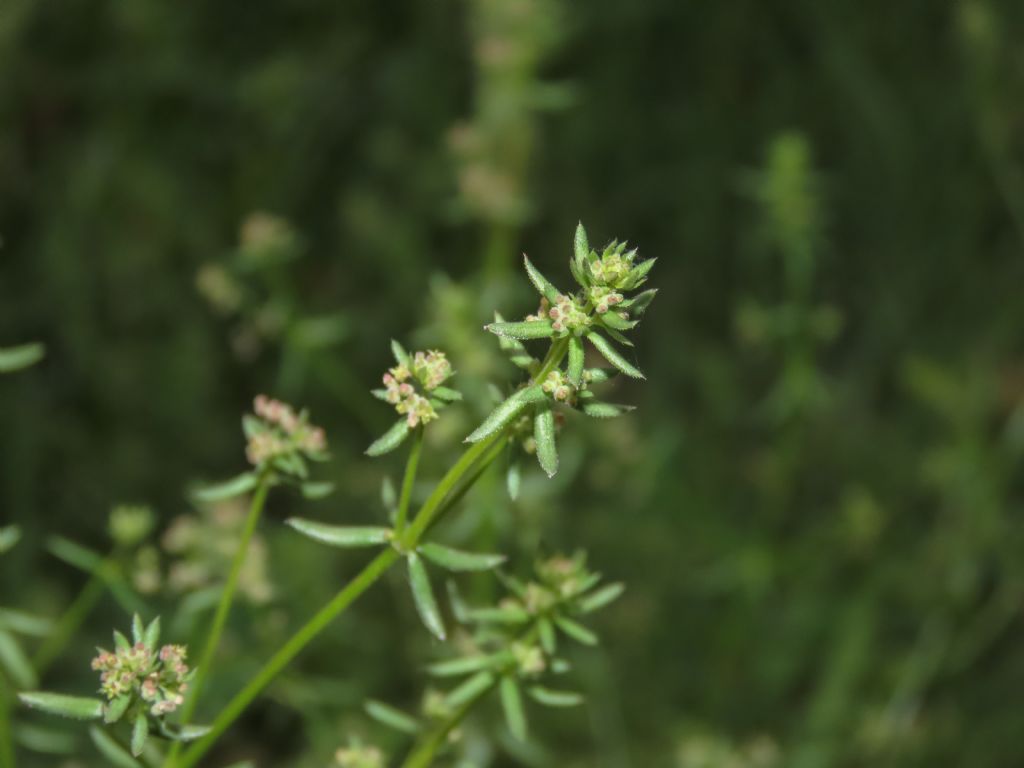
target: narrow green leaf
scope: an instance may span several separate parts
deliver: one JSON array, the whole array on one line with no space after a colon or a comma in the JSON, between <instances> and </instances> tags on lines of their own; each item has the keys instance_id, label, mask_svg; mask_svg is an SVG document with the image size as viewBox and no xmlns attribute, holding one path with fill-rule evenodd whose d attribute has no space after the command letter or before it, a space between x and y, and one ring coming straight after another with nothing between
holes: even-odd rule
<instances>
[{"instance_id":1,"label":"narrow green leaf","mask_svg":"<svg viewBox=\"0 0 1024 768\"><path fill-rule=\"evenodd\" d=\"M554 619L557 626L568 636L584 645L593 646L598 644L598 638L594 633L582 625L563 616L559 616Z\"/></svg>"},{"instance_id":2,"label":"narrow green leaf","mask_svg":"<svg viewBox=\"0 0 1024 768\"><path fill-rule=\"evenodd\" d=\"M358 526L339 526L329 525L301 518L290 518L286 520L286 525L314 540L333 546L345 548L352 548L374 546L389 543L391 534L390 529L382 527Z\"/></svg>"},{"instance_id":3,"label":"narrow green leaf","mask_svg":"<svg viewBox=\"0 0 1024 768\"><path fill-rule=\"evenodd\" d=\"M24 722L19 722L13 735L19 745L32 752L51 755L72 755L76 751L77 741L73 734L34 725Z\"/></svg>"},{"instance_id":4,"label":"narrow green leaf","mask_svg":"<svg viewBox=\"0 0 1024 768\"><path fill-rule=\"evenodd\" d=\"M103 721L109 724L117 722L124 714L132 699L131 694L124 694L108 702L103 705Z\"/></svg>"},{"instance_id":5,"label":"narrow green leaf","mask_svg":"<svg viewBox=\"0 0 1024 768\"><path fill-rule=\"evenodd\" d=\"M486 438L503 428L519 415L523 409L532 403L546 400L546 395L541 387L536 385L517 391L498 406L492 412L477 429L466 438L465 442L477 442Z\"/></svg>"},{"instance_id":6,"label":"narrow green leaf","mask_svg":"<svg viewBox=\"0 0 1024 768\"><path fill-rule=\"evenodd\" d=\"M470 609L467 616L469 620L479 623L490 623L510 625L516 625L526 623L530 618L530 614L522 608L512 607L489 607L485 608Z\"/></svg>"},{"instance_id":7,"label":"narrow green leaf","mask_svg":"<svg viewBox=\"0 0 1024 768\"><path fill-rule=\"evenodd\" d=\"M602 324L608 328L618 331L630 331L638 325L638 321L633 321L616 311L611 310L599 316Z\"/></svg>"},{"instance_id":8,"label":"narrow green leaf","mask_svg":"<svg viewBox=\"0 0 1024 768\"><path fill-rule=\"evenodd\" d=\"M627 309L633 317L641 317L655 297L659 289L648 289L623 302L620 306L623 309Z\"/></svg>"},{"instance_id":9,"label":"narrow green leaf","mask_svg":"<svg viewBox=\"0 0 1024 768\"><path fill-rule=\"evenodd\" d=\"M587 234L583 225L580 221L575 231L574 242L574 257L577 264L581 266L587 261L590 252L590 248Z\"/></svg>"},{"instance_id":10,"label":"narrow green leaf","mask_svg":"<svg viewBox=\"0 0 1024 768\"><path fill-rule=\"evenodd\" d=\"M554 627L551 622L547 617L541 616L538 620L537 626L542 648L549 656L553 655L557 649L557 637Z\"/></svg>"},{"instance_id":11,"label":"narrow green leaf","mask_svg":"<svg viewBox=\"0 0 1024 768\"><path fill-rule=\"evenodd\" d=\"M555 425L554 412L547 402L537 408L534 423L534 435L536 443L536 454L540 465L550 479L557 473L559 461L555 437Z\"/></svg>"},{"instance_id":12,"label":"narrow green leaf","mask_svg":"<svg viewBox=\"0 0 1024 768\"><path fill-rule=\"evenodd\" d=\"M394 357L397 363L411 369L411 362L409 354L399 342L395 340L391 340L391 349Z\"/></svg>"},{"instance_id":13,"label":"narrow green leaf","mask_svg":"<svg viewBox=\"0 0 1024 768\"><path fill-rule=\"evenodd\" d=\"M81 720L92 720L101 718L103 714L103 702L98 699L70 696L45 692L24 692L18 694L19 700L29 708L64 717Z\"/></svg>"},{"instance_id":14,"label":"narrow green leaf","mask_svg":"<svg viewBox=\"0 0 1024 768\"><path fill-rule=\"evenodd\" d=\"M159 732L168 739L172 741L186 743L199 739L208 734L213 729L209 726L205 725L171 725L164 722L159 722Z\"/></svg>"},{"instance_id":15,"label":"narrow green leaf","mask_svg":"<svg viewBox=\"0 0 1024 768\"><path fill-rule=\"evenodd\" d=\"M517 461L513 461L508 468L506 478L506 485L509 496L512 501L518 500L519 495L521 488L521 464Z\"/></svg>"},{"instance_id":16,"label":"narrow green leaf","mask_svg":"<svg viewBox=\"0 0 1024 768\"><path fill-rule=\"evenodd\" d=\"M198 501L210 503L230 499L244 494L254 489L258 481L257 476L251 472L245 472L231 479L219 484L204 487L195 491L193 495Z\"/></svg>"},{"instance_id":17,"label":"narrow green leaf","mask_svg":"<svg viewBox=\"0 0 1024 768\"><path fill-rule=\"evenodd\" d=\"M300 485L300 490L303 497L309 500L319 500L325 498L333 493L335 489L335 485L330 482L305 482Z\"/></svg>"},{"instance_id":18,"label":"narrow green leaf","mask_svg":"<svg viewBox=\"0 0 1024 768\"><path fill-rule=\"evenodd\" d=\"M131 649L131 644L125 636L119 630L114 630L113 637L115 644L115 648L122 651Z\"/></svg>"},{"instance_id":19,"label":"narrow green leaf","mask_svg":"<svg viewBox=\"0 0 1024 768\"><path fill-rule=\"evenodd\" d=\"M601 588L581 599L579 603L579 608L582 613L590 613L600 609L614 601L624 592L625 588L624 584L620 583L612 583Z\"/></svg>"},{"instance_id":20,"label":"narrow green leaf","mask_svg":"<svg viewBox=\"0 0 1024 768\"><path fill-rule=\"evenodd\" d=\"M497 335L522 340L549 338L554 334L550 320L530 320L528 321L493 323L485 326L485 330Z\"/></svg>"},{"instance_id":21,"label":"narrow green leaf","mask_svg":"<svg viewBox=\"0 0 1024 768\"><path fill-rule=\"evenodd\" d=\"M11 609L0 608L0 630L8 630L14 633L26 636L45 637L53 630L53 622L47 618L35 616L24 612Z\"/></svg>"},{"instance_id":22,"label":"narrow green leaf","mask_svg":"<svg viewBox=\"0 0 1024 768\"><path fill-rule=\"evenodd\" d=\"M425 567L417 553L411 552L407 557L409 579L416 608L423 622L430 632L441 640L446 640L446 634L442 618L435 599Z\"/></svg>"},{"instance_id":23,"label":"narrow green leaf","mask_svg":"<svg viewBox=\"0 0 1024 768\"><path fill-rule=\"evenodd\" d=\"M617 373L604 368L595 368L587 368L583 374L590 384L597 384L604 383L612 379Z\"/></svg>"},{"instance_id":24,"label":"narrow green leaf","mask_svg":"<svg viewBox=\"0 0 1024 768\"><path fill-rule=\"evenodd\" d=\"M15 546L21 537L21 531L19 527L15 525L0 527L0 554L4 554Z\"/></svg>"},{"instance_id":25,"label":"narrow green leaf","mask_svg":"<svg viewBox=\"0 0 1024 768\"><path fill-rule=\"evenodd\" d=\"M118 768L142 768L142 764L137 761L107 733L101 727L93 726L89 731L91 739L97 748L110 763Z\"/></svg>"},{"instance_id":26,"label":"narrow green leaf","mask_svg":"<svg viewBox=\"0 0 1024 768\"><path fill-rule=\"evenodd\" d=\"M434 388L431 392L432 395L446 402L457 402L463 399L462 393L452 388L441 386L439 386Z\"/></svg>"},{"instance_id":27,"label":"narrow green leaf","mask_svg":"<svg viewBox=\"0 0 1024 768\"><path fill-rule=\"evenodd\" d=\"M501 654L495 655L480 655L468 656L435 663L428 665L427 669L430 674L440 677L459 676L473 673L492 668L497 664L501 663L505 656Z\"/></svg>"},{"instance_id":28,"label":"narrow green leaf","mask_svg":"<svg viewBox=\"0 0 1024 768\"><path fill-rule=\"evenodd\" d=\"M149 735L149 727L147 717L145 711L140 711L136 717L132 728L131 745L131 752L134 757L139 757L142 753L145 747L146 741Z\"/></svg>"},{"instance_id":29,"label":"narrow green leaf","mask_svg":"<svg viewBox=\"0 0 1024 768\"><path fill-rule=\"evenodd\" d=\"M397 493L393 483L390 477L386 476L382 479L381 490L381 501L384 508L390 512L394 511L398 503Z\"/></svg>"},{"instance_id":30,"label":"narrow green leaf","mask_svg":"<svg viewBox=\"0 0 1024 768\"><path fill-rule=\"evenodd\" d=\"M424 557L447 570L458 571L485 571L494 568L503 563L507 559L503 554L496 554L468 552L451 548L431 542L427 542L419 546L418 550Z\"/></svg>"},{"instance_id":31,"label":"narrow green leaf","mask_svg":"<svg viewBox=\"0 0 1024 768\"><path fill-rule=\"evenodd\" d=\"M513 736L520 741L525 741L527 737L527 723L520 690L515 680L511 676L506 676L501 679L499 692L506 722Z\"/></svg>"},{"instance_id":32,"label":"narrow green leaf","mask_svg":"<svg viewBox=\"0 0 1024 768\"><path fill-rule=\"evenodd\" d=\"M556 303L560 294L557 288L539 272L525 254L523 256L525 269L530 280L538 292L552 304Z\"/></svg>"},{"instance_id":33,"label":"narrow green leaf","mask_svg":"<svg viewBox=\"0 0 1024 768\"><path fill-rule=\"evenodd\" d=\"M453 709L458 708L486 690L494 683L494 677L490 672L482 671L462 683L445 697L446 706Z\"/></svg>"},{"instance_id":34,"label":"narrow green leaf","mask_svg":"<svg viewBox=\"0 0 1024 768\"><path fill-rule=\"evenodd\" d=\"M364 709L368 715L379 722L400 732L411 734L417 734L420 730L420 724L415 718L402 711L376 700L367 700L364 705Z\"/></svg>"},{"instance_id":35,"label":"narrow green leaf","mask_svg":"<svg viewBox=\"0 0 1024 768\"><path fill-rule=\"evenodd\" d=\"M581 287L586 288L590 287L590 282L588 274L583 265L579 263L573 258L569 260L570 271L574 279Z\"/></svg>"},{"instance_id":36,"label":"narrow green leaf","mask_svg":"<svg viewBox=\"0 0 1024 768\"><path fill-rule=\"evenodd\" d=\"M595 332L590 332L587 337L602 356L612 365L617 369L628 376L635 378L641 379L645 378L641 371L624 359L620 353L602 336Z\"/></svg>"},{"instance_id":37,"label":"narrow green leaf","mask_svg":"<svg viewBox=\"0 0 1024 768\"><path fill-rule=\"evenodd\" d=\"M0 631L0 665L16 688L22 689L35 687L37 683L37 677L31 662L16 639L6 631Z\"/></svg>"},{"instance_id":38,"label":"narrow green leaf","mask_svg":"<svg viewBox=\"0 0 1024 768\"><path fill-rule=\"evenodd\" d=\"M375 457L382 455L394 450L401 445L410 434L410 429L405 417L395 423L386 433L375 441L366 449L365 453L370 456Z\"/></svg>"},{"instance_id":39,"label":"narrow green leaf","mask_svg":"<svg viewBox=\"0 0 1024 768\"><path fill-rule=\"evenodd\" d=\"M47 549L57 558L88 573L93 574L104 566L104 558L97 553L60 536L51 536L47 541Z\"/></svg>"},{"instance_id":40,"label":"narrow green leaf","mask_svg":"<svg viewBox=\"0 0 1024 768\"><path fill-rule=\"evenodd\" d=\"M161 624L159 615L146 628L142 640L146 647L151 650L155 650L160 638Z\"/></svg>"},{"instance_id":41,"label":"narrow green leaf","mask_svg":"<svg viewBox=\"0 0 1024 768\"><path fill-rule=\"evenodd\" d=\"M35 364L43 358L45 353L45 347L39 343L31 343L14 347L0 348L0 373L9 373L21 370Z\"/></svg>"},{"instance_id":42,"label":"narrow green leaf","mask_svg":"<svg viewBox=\"0 0 1024 768\"><path fill-rule=\"evenodd\" d=\"M615 418L636 409L634 406L613 404L600 402L588 402L582 405L582 410L585 414L594 418L604 419Z\"/></svg>"},{"instance_id":43,"label":"narrow green leaf","mask_svg":"<svg viewBox=\"0 0 1024 768\"><path fill-rule=\"evenodd\" d=\"M635 289L645 281L648 274L657 260L655 257L642 262L631 270L627 276L623 287L627 290Z\"/></svg>"},{"instance_id":44,"label":"narrow green leaf","mask_svg":"<svg viewBox=\"0 0 1024 768\"><path fill-rule=\"evenodd\" d=\"M387 390L380 388L375 389L371 390L371 394L377 399L385 402L389 402L389 394Z\"/></svg>"},{"instance_id":45,"label":"narrow green leaf","mask_svg":"<svg viewBox=\"0 0 1024 768\"><path fill-rule=\"evenodd\" d=\"M142 620L139 614L135 613L132 619L132 643L135 645L143 642L145 630Z\"/></svg>"},{"instance_id":46,"label":"narrow green leaf","mask_svg":"<svg viewBox=\"0 0 1024 768\"><path fill-rule=\"evenodd\" d=\"M569 379L573 386L579 388L583 376L585 356L585 349L582 339L573 335L569 340L567 373Z\"/></svg>"},{"instance_id":47,"label":"narrow green leaf","mask_svg":"<svg viewBox=\"0 0 1024 768\"><path fill-rule=\"evenodd\" d=\"M581 694L573 692L553 690L540 686L532 686L527 689L530 696L540 704L550 707L574 707L583 703L584 699Z\"/></svg>"}]
</instances>

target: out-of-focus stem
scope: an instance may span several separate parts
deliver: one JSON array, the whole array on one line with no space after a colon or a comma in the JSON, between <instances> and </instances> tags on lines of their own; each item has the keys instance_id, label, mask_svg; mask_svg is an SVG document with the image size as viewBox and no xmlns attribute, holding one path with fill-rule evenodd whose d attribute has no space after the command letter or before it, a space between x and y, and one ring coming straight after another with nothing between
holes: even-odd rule
<instances>
[{"instance_id":1,"label":"out-of-focus stem","mask_svg":"<svg viewBox=\"0 0 1024 768\"><path fill-rule=\"evenodd\" d=\"M401 535L405 527L412 490L416 475L423 445L425 429L421 426L414 430L412 446L406 465L401 491L399 506L397 511L394 530L396 535Z\"/></svg>"}]
</instances>

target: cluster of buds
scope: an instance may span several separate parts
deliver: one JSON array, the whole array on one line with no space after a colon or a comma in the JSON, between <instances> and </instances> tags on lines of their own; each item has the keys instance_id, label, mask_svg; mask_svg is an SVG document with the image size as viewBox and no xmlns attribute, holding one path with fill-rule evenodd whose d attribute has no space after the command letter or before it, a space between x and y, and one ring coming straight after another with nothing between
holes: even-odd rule
<instances>
[{"instance_id":1,"label":"cluster of buds","mask_svg":"<svg viewBox=\"0 0 1024 768\"><path fill-rule=\"evenodd\" d=\"M156 649L160 624L156 620L144 631L136 616L132 644L120 633L114 632L116 652L101 649L92 662L92 669L100 672L100 690L111 703L120 700L122 713L134 697L143 702L153 717L161 717L174 711L184 703L190 672L186 662L186 648L180 645L165 645Z\"/></svg>"},{"instance_id":2,"label":"cluster of buds","mask_svg":"<svg viewBox=\"0 0 1024 768\"><path fill-rule=\"evenodd\" d=\"M571 332L578 335L588 329L591 324L591 320L578 298L570 295L559 294L554 304L542 297L537 312L526 316L525 321L551 320L552 328L559 336Z\"/></svg>"},{"instance_id":3,"label":"cluster of buds","mask_svg":"<svg viewBox=\"0 0 1024 768\"><path fill-rule=\"evenodd\" d=\"M536 677L542 674L547 668L547 664L543 650L534 643L526 642L512 642L510 649L517 671L522 677Z\"/></svg>"},{"instance_id":4,"label":"cluster of buds","mask_svg":"<svg viewBox=\"0 0 1024 768\"><path fill-rule=\"evenodd\" d=\"M556 303L548 309L547 315L551 320L553 329L557 334L573 333L578 335L586 330L591 324L591 319L576 297L563 294L559 294Z\"/></svg>"},{"instance_id":5,"label":"cluster of buds","mask_svg":"<svg viewBox=\"0 0 1024 768\"><path fill-rule=\"evenodd\" d=\"M589 269L595 284L616 288L623 287L629 274L634 267L634 261L637 253L636 249L626 252L627 243L613 242L607 246L599 258L590 262Z\"/></svg>"},{"instance_id":6,"label":"cluster of buds","mask_svg":"<svg viewBox=\"0 0 1024 768\"><path fill-rule=\"evenodd\" d=\"M384 768L385 762L382 751L373 746L364 746L356 744L338 749L335 754L335 764L341 768Z\"/></svg>"},{"instance_id":7,"label":"cluster of buds","mask_svg":"<svg viewBox=\"0 0 1024 768\"><path fill-rule=\"evenodd\" d=\"M411 357L411 364L400 363L383 375L387 401L396 407L397 413L406 416L407 425L411 428L437 419L437 412L429 399L417 389L417 384L422 393L428 394L442 385L453 373L451 365L444 353L436 350L418 351Z\"/></svg>"},{"instance_id":8,"label":"cluster of buds","mask_svg":"<svg viewBox=\"0 0 1024 768\"><path fill-rule=\"evenodd\" d=\"M155 516L150 508L142 506L118 505L111 511L108 524L109 533L116 544L123 547L132 547L143 541L151 532L155 525Z\"/></svg>"},{"instance_id":9,"label":"cluster of buds","mask_svg":"<svg viewBox=\"0 0 1024 768\"><path fill-rule=\"evenodd\" d=\"M535 569L538 577L543 584L562 599L570 599L593 584L594 575L587 569L585 553L579 552L571 557L563 555L556 555L537 563Z\"/></svg>"},{"instance_id":10,"label":"cluster of buds","mask_svg":"<svg viewBox=\"0 0 1024 768\"><path fill-rule=\"evenodd\" d=\"M302 454L310 458L321 458L327 446L324 430L309 424L307 414L303 412L297 414L292 407L277 400L259 394L254 401L255 419L247 418L245 424L248 441L246 452L249 462L255 466L260 466L275 459L294 454Z\"/></svg>"},{"instance_id":11,"label":"cluster of buds","mask_svg":"<svg viewBox=\"0 0 1024 768\"><path fill-rule=\"evenodd\" d=\"M598 314L603 314L609 311L613 307L623 302L624 298L622 294L612 288L606 286L596 285L589 288L589 298L595 309Z\"/></svg>"},{"instance_id":12,"label":"cluster of buds","mask_svg":"<svg viewBox=\"0 0 1024 768\"><path fill-rule=\"evenodd\" d=\"M542 384L542 389L553 397L556 401L572 405L576 401L577 388L571 384L567 375L560 370L555 370L550 372Z\"/></svg>"}]
</instances>

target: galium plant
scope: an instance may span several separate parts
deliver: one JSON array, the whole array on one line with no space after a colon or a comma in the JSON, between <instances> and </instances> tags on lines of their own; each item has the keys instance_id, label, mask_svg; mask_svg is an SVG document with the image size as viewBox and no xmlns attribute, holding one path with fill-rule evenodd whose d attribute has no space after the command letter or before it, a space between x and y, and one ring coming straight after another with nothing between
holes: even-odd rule
<instances>
[{"instance_id":1,"label":"galium plant","mask_svg":"<svg viewBox=\"0 0 1024 768\"><path fill-rule=\"evenodd\" d=\"M485 328L498 337L500 347L526 375L464 440L469 444L416 509L413 500L425 431L462 397L449 383L455 373L446 355L436 349L409 353L397 341L391 344L395 362L373 394L396 410L398 421L366 450L371 457L385 455L410 442L404 474L389 526L343 525L296 516L286 521L291 528L319 543L345 550L361 547L377 551L361 571L290 637L206 726L192 725L192 717L210 672L270 488L289 487L314 500L330 494L332 486L311 479L311 466L327 458L327 439L305 412L263 395L255 399L253 413L242 418L250 469L227 482L195 492L197 500L211 504L248 495L249 507L213 617L194 670L188 669L183 646L158 646L159 621L144 626L136 615L131 642L115 633L115 651L101 651L94 661L106 701L35 692L21 694L27 705L53 713L105 721L106 728L93 728L93 742L124 765L146 752L148 763L178 768L194 766L277 675L331 623L399 561L403 561L417 614L436 641L448 641L451 625L435 595L431 570L438 569L454 574L495 571L507 561L505 554L459 550L437 540L437 526L513 441L534 454L548 477L558 470L557 430L575 412L602 419L620 416L630 408L600 401L596 391L611 376L607 369L586 366L587 343L616 371L640 380L644 375L621 351L656 292L640 291L653 264L617 241L599 251L590 248L583 225L578 226L569 267L577 285L571 292L560 291L524 256L525 271L540 295L540 309L520 321L507 322L499 316ZM583 554L539 561L534 579L524 582L499 572L511 595L490 608L467 608L457 596L451 605L456 625L463 627L449 657L429 667L437 676L467 678L447 693L433 696L431 728L423 729L405 765L429 766L460 721L489 690L497 690L512 734L526 738L524 695L550 706L578 704L579 695L549 688L541 676L567 668L558 654L560 635L591 646L597 637L577 619L615 599L622 586L598 587L600 577L587 569ZM376 750L354 743L336 755L340 765L371 766L380 762ZM152 734L172 742L166 754L147 739ZM118 723L131 722L126 755ZM546 340L547 352L537 356L528 345Z\"/></svg>"}]
</instances>

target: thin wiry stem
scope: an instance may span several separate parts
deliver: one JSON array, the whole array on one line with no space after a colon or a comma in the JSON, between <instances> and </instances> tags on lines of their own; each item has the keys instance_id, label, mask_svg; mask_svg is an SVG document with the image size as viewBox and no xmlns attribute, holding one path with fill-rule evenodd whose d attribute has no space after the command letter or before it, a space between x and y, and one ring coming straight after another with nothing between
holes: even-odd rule
<instances>
[{"instance_id":1,"label":"thin wiry stem","mask_svg":"<svg viewBox=\"0 0 1024 768\"><path fill-rule=\"evenodd\" d=\"M196 669L196 675L190 686L189 696L182 710L182 723L188 723L195 710L204 684L207 677L234 599L241 572L249 550L249 546L266 501L270 485L270 476L264 471L260 476L254 493L236 552L232 562L227 581L223 589L204 648ZM164 764L170 766L175 765L175 761L181 749L181 742L176 742L172 747Z\"/></svg>"},{"instance_id":2,"label":"thin wiry stem","mask_svg":"<svg viewBox=\"0 0 1024 768\"><path fill-rule=\"evenodd\" d=\"M425 429L421 426L414 430L412 446L407 462L403 479L399 504L396 516L394 529L396 535L400 535L405 527L412 489L414 483L423 446Z\"/></svg>"},{"instance_id":3,"label":"thin wiry stem","mask_svg":"<svg viewBox=\"0 0 1024 768\"><path fill-rule=\"evenodd\" d=\"M279 673L327 626L347 609L350 604L378 580L400 557L399 552L391 547L378 555L280 648L216 717L208 734L193 744L178 758L173 748L165 764L166 768L190 768L203 757L220 736ZM415 548L424 534L441 515L454 505L447 503L450 494L463 495L469 487L460 485L461 480L479 466L478 460L488 456L490 450L506 439L510 427L470 446L439 482L404 533L400 545L407 551ZM535 384L540 382L564 359L568 346L568 339L559 339L553 342L543 363L531 381ZM497 450L491 456L490 461L501 451ZM481 475L472 475L474 480Z\"/></svg>"}]
</instances>

